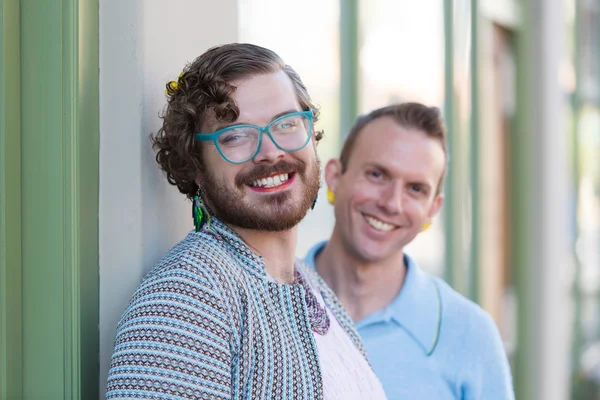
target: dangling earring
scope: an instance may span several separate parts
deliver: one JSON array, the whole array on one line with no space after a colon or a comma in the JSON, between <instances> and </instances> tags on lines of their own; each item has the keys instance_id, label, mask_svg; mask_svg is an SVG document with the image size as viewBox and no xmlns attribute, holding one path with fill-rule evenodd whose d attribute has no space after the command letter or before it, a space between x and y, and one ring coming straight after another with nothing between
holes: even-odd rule
<instances>
[{"instance_id":1,"label":"dangling earring","mask_svg":"<svg viewBox=\"0 0 600 400\"><path fill-rule=\"evenodd\" d=\"M431 226L431 222L426 222L428 223L425 223L421 231L421 232L425 231Z\"/></svg>"},{"instance_id":2,"label":"dangling earring","mask_svg":"<svg viewBox=\"0 0 600 400\"><path fill-rule=\"evenodd\" d=\"M192 209L193 219L196 232L200 232L202 231L214 235L218 238L220 237L217 233L212 226L212 217L208 211L203 199L203 194L200 188L193 199L193 204Z\"/></svg>"},{"instance_id":3,"label":"dangling earring","mask_svg":"<svg viewBox=\"0 0 600 400\"><path fill-rule=\"evenodd\" d=\"M311 210L314 210L315 206L317 202L318 197L318 193L316 197L315 197L311 206Z\"/></svg>"},{"instance_id":4,"label":"dangling earring","mask_svg":"<svg viewBox=\"0 0 600 400\"><path fill-rule=\"evenodd\" d=\"M328 187L327 192L327 197L328 201L332 206L335 202L335 196L333 192Z\"/></svg>"}]
</instances>

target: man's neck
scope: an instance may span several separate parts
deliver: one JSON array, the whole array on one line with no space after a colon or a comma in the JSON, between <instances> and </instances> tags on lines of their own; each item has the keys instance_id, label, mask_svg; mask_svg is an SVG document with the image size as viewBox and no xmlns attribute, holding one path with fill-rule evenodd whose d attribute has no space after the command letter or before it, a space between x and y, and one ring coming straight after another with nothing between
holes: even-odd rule
<instances>
[{"instance_id":1,"label":"man's neck","mask_svg":"<svg viewBox=\"0 0 600 400\"><path fill-rule=\"evenodd\" d=\"M295 251L297 239L297 227L282 232L264 231L259 231L232 226L232 228L253 251L264 259L267 273L277 281L284 284L294 283L294 269Z\"/></svg>"},{"instance_id":2,"label":"man's neck","mask_svg":"<svg viewBox=\"0 0 600 400\"><path fill-rule=\"evenodd\" d=\"M345 250L340 239L334 234L323 250L315 257L315 266L317 271L334 292L354 322L358 322L370 315L388 306L396 297L402 288L406 274L406 268L404 264L402 251L398 252L398 255L377 263L370 263L359 260Z\"/></svg>"}]
</instances>

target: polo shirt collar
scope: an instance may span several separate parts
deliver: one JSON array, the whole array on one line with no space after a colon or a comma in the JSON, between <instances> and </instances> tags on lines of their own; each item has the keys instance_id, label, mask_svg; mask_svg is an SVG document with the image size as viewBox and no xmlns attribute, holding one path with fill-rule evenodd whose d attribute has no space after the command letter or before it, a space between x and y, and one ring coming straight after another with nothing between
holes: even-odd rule
<instances>
[{"instance_id":1,"label":"polo shirt collar","mask_svg":"<svg viewBox=\"0 0 600 400\"><path fill-rule=\"evenodd\" d=\"M435 349L439 339L442 315L441 297L437 283L421 269L412 258L405 254L404 259L407 271L403 286L396 298L384 309L364 318L355 325L359 329L375 323L394 323L406 330L410 337L422 348L426 355L431 355ZM311 248L306 256L305 261L309 266L315 267L315 257L325 246L327 242L320 242Z\"/></svg>"},{"instance_id":2,"label":"polo shirt collar","mask_svg":"<svg viewBox=\"0 0 600 400\"><path fill-rule=\"evenodd\" d=\"M384 311L382 316L384 320L395 322L406 330L413 339L417 342L427 355L431 355L435 349L439 338L442 314L441 297L437 283L421 269L406 253L404 259L407 270L404 284L398 295Z\"/></svg>"}]
</instances>

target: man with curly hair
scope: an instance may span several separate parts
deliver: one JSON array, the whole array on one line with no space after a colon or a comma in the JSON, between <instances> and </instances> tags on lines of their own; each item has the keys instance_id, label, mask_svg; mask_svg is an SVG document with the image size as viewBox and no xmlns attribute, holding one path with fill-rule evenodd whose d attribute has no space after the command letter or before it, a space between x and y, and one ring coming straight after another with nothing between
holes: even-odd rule
<instances>
[{"instance_id":1,"label":"man with curly hair","mask_svg":"<svg viewBox=\"0 0 600 400\"><path fill-rule=\"evenodd\" d=\"M144 279L119 322L108 380L107 398L234 399L384 399L385 395L366 358L362 343L350 320L333 293L314 272L294 258L297 236L297 225L315 202L319 187L320 165L315 146L322 135L313 128L319 114L298 74L272 51L251 44L229 44L210 49L185 68L178 81L167 84L168 101L161 128L153 138L157 161L171 183L192 200L195 230L166 254Z\"/></svg>"}]
</instances>

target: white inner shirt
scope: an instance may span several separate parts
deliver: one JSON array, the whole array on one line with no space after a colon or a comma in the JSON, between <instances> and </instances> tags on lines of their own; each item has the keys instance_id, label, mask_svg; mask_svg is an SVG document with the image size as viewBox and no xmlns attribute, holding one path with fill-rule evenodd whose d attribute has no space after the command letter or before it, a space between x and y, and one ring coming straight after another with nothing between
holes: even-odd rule
<instances>
[{"instance_id":1,"label":"white inner shirt","mask_svg":"<svg viewBox=\"0 0 600 400\"><path fill-rule=\"evenodd\" d=\"M387 400L386 396L381 383L364 357L338 322L335 317L324 304L320 291L310 286L321 306L325 307L330 320L330 328L324 336L313 332L318 351L322 374L324 394L324 400Z\"/></svg>"}]
</instances>

